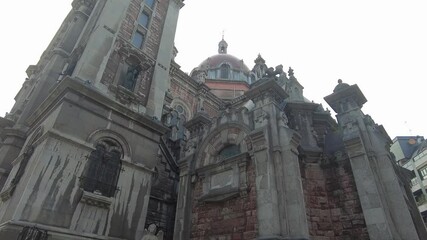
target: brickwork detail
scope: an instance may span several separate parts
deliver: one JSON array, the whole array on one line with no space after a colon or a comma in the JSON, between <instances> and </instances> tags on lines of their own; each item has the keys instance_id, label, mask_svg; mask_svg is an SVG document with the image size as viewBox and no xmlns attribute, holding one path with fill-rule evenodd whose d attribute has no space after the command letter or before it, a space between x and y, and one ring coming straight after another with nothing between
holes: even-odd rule
<instances>
[{"instance_id":1,"label":"brickwork detail","mask_svg":"<svg viewBox=\"0 0 427 240\"><path fill-rule=\"evenodd\" d=\"M160 43L167 12L170 0L159 0L161 1L157 1L154 12L152 16L151 23L149 31L144 48L145 52L150 56L154 58L158 53Z\"/></svg>"},{"instance_id":2,"label":"brickwork detail","mask_svg":"<svg viewBox=\"0 0 427 240\"><path fill-rule=\"evenodd\" d=\"M349 160L347 159L335 164L322 167L317 163L306 164L302 170L304 191L307 210L307 219L309 223L309 232L313 240L344 240L355 239L354 236L358 239L369 239L367 230L356 187Z\"/></svg>"},{"instance_id":3,"label":"brickwork detail","mask_svg":"<svg viewBox=\"0 0 427 240\"><path fill-rule=\"evenodd\" d=\"M174 96L174 98L178 98L184 102L189 106L191 107L191 111L194 112L196 112L196 105L195 96L190 91L188 86L183 86L175 81L171 81L171 85L170 88L172 96Z\"/></svg>"},{"instance_id":4,"label":"brickwork detail","mask_svg":"<svg viewBox=\"0 0 427 240\"><path fill-rule=\"evenodd\" d=\"M206 203L198 200L202 195L202 183L200 180L195 183L193 200L192 205L192 216L191 239L194 240L219 239L236 240L252 240L257 238L257 221L256 198L255 175L255 170L253 162L249 162L247 166L248 188L248 194L241 194L237 197L220 203Z\"/></svg>"},{"instance_id":5,"label":"brickwork detail","mask_svg":"<svg viewBox=\"0 0 427 240\"><path fill-rule=\"evenodd\" d=\"M151 22L149 26L148 33L145 40L144 47L144 52L152 58L156 59L162 34L164 22L165 22L167 11L169 4L169 0L159 0L156 4L151 15ZM131 41L136 25L137 19L142 9L141 8L143 0L133 0L130 4L125 18L123 21L119 31L120 35L126 40Z\"/></svg>"}]
</instances>

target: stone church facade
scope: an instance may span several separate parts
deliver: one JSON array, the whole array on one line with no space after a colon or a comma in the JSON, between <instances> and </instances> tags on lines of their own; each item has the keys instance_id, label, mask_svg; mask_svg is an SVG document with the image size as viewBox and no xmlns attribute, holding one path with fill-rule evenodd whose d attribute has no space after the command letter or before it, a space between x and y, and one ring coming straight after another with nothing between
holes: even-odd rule
<instances>
[{"instance_id":1,"label":"stone church facade","mask_svg":"<svg viewBox=\"0 0 427 240\"><path fill-rule=\"evenodd\" d=\"M16 103L8 114L0 120L0 239L127 239L131 240L162 239L315 239L324 240L359 239L427 239L426 231L408 186L410 179L406 172L395 164L389 151L390 140L385 130L361 110L366 99L357 85L349 85L341 81L325 99L336 113L337 121L319 104L308 101L303 97L303 88L291 68L285 73L283 66L269 67L261 56L256 57L252 70L241 60L228 53L228 44L223 38L218 45L218 54L208 58L187 75L173 59L177 52L173 42L180 8L185 4L180 0L73 0L72 9L38 63L27 68L28 76L15 99Z\"/></svg>"}]
</instances>

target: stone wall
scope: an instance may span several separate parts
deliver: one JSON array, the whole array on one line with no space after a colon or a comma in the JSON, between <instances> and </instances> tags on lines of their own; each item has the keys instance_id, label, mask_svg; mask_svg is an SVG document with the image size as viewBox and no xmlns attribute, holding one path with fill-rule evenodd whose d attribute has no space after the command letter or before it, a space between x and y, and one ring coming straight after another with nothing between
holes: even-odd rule
<instances>
[{"instance_id":1,"label":"stone wall","mask_svg":"<svg viewBox=\"0 0 427 240\"><path fill-rule=\"evenodd\" d=\"M307 219L309 223L309 227L310 235L313 240L339 240L354 239L355 235L359 239L369 239L363 214L357 192L354 179L349 160L345 159L337 163L325 165L318 163L313 163L307 164L302 168L303 184L307 209Z\"/></svg>"},{"instance_id":2,"label":"stone wall","mask_svg":"<svg viewBox=\"0 0 427 240\"><path fill-rule=\"evenodd\" d=\"M242 196L242 194L238 197L217 203L211 203L203 202L198 200L201 196L203 192L202 181L196 181L194 189L194 195L192 204L191 239L194 240L219 239L242 240L256 239L257 235L257 221L256 198L255 175L254 162L249 162L247 166L247 171L248 191L247 195Z\"/></svg>"},{"instance_id":3,"label":"stone wall","mask_svg":"<svg viewBox=\"0 0 427 240\"><path fill-rule=\"evenodd\" d=\"M146 217L145 228L147 229L149 225L155 223L158 229L164 231L164 240L173 240L173 235L174 227L177 196L177 189L179 178L177 167L167 161L165 156L161 156L156 166L156 171L150 193L150 200L148 206L147 219Z\"/></svg>"}]
</instances>

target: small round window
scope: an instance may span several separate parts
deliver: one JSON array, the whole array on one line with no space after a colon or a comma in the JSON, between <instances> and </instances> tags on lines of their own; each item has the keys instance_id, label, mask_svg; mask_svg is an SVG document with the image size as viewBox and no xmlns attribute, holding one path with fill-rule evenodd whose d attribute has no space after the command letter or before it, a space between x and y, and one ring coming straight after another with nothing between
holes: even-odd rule
<instances>
[{"instance_id":1,"label":"small round window","mask_svg":"<svg viewBox=\"0 0 427 240\"><path fill-rule=\"evenodd\" d=\"M176 111L180 114L184 114L184 109L181 105L177 105L176 107Z\"/></svg>"}]
</instances>

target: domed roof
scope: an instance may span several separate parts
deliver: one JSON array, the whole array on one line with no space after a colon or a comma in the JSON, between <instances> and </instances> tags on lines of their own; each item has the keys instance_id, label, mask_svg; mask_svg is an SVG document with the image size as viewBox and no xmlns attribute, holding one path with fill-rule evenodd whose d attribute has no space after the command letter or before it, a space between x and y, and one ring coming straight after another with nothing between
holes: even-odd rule
<instances>
[{"instance_id":1,"label":"domed roof","mask_svg":"<svg viewBox=\"0 0 427 240\"><path fill-rule=\"evenodd\" d=\"M250 71L248 67L244 64L243 60L239 59L236 57L232 55L225 53L220 53L207 58L207 59L202 62L198 67L199 70L204 70L220 68L222 64L228 64L231 68L232 69L239 71L248 72Z\"/></svg>"},{"instance_id":2,"label":"domed roof","mask_svg":"<svg viewBox=\"0 0 427 240\"><path fill-rule=\"evenodd\" d=\"M190 75L195 80L200 83L204 83L209 87L211 92L222 99L232 99L240 96L244 94L244 92L248 90L252 75L249 68L244 64L243 60L239 59L236 57L227 53L228 44L223 38L218 45L218 54L209 57L202 62L198 67L194 68Z\"/></svg>"}]
</instances>

